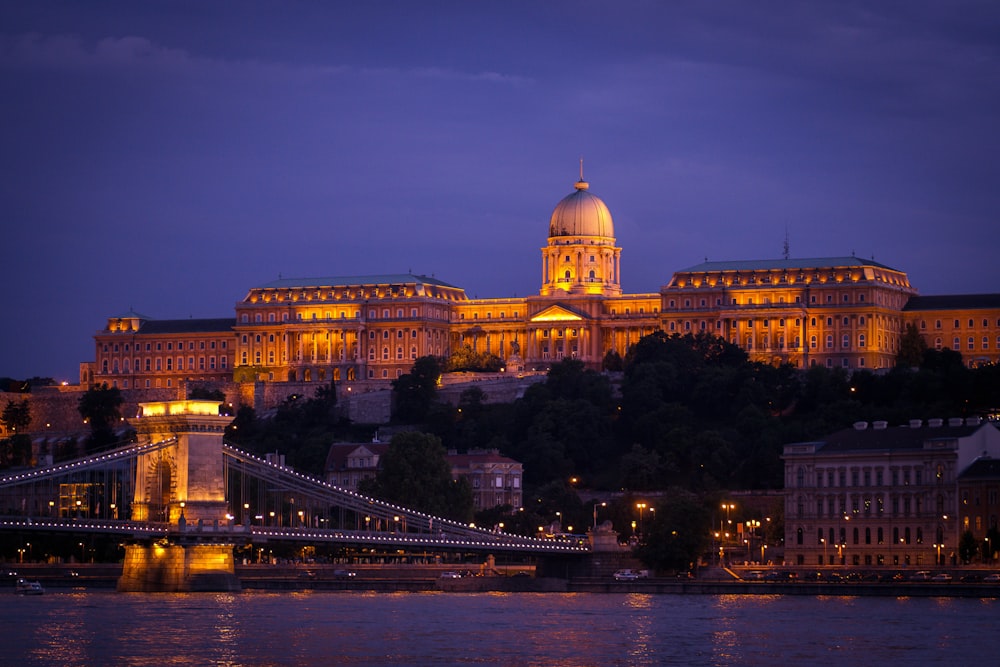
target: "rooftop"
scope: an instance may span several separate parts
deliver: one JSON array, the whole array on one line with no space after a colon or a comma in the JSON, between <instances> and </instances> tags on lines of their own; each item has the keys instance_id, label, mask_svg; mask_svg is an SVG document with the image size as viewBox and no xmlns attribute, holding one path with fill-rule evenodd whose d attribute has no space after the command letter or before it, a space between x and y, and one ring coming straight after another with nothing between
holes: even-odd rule
<instances>
[{"instance_id":1,"label":"rooftop","mask_svg":"<svg viewBox=\"0 0 1000 667\"><path fill-rule=\"evenodd\" d=\"M852 256L842 257L771 259L723 261L706 261L700 264L683 269L677 273L699 273L731 271L808 270L856 267L875 267L894 271L898 270L875 261Z\"/></svg>"},{"instance_id":2,"label":"rooftop","mask_svg":"<svg viewBox=\"0 0 1000 667\"><path fill-rule=\"evenodd\" d=\"M424 284L459 289L455 286L432 277L406 273L404 274L379 274L352 276L319 277L299 278L283 278L264 284L255 286L256 289L315 288L322 288L345 287L367 285Z\"/></svg>"}]
</instances>

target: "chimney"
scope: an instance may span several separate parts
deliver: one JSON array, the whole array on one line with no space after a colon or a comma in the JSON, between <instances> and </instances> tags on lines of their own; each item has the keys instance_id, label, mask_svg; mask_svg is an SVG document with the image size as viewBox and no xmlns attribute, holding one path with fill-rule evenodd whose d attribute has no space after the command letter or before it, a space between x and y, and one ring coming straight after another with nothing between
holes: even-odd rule
<instances>
[{"instance_id":1,"label":"chimney","mask_svg":"<svg viewBox=\"0 0 1000 667\"><path fill-rule=\"evenodd\" d=\"M920 428L922 425L922 420L920 419L913 419L909 420L909 427L912 428Z\"/></svg>"},{"instance_id":2,"label":"chimney","mask_svg":"<svg viewBox=\"0 0 1000 667\"><path fill-rule=\"evenodd\" d=\"M853 424L854 430L861 431L866 430L868 426L868 422L864 421L858 421Z\"/></svg>"},{"instance_id":3,"label":"chimney","mask_svg":"<svg viewBox=\"0 0 1000 667\"><path fill-rule=\"evenodd\" d=\"M940 418L933 418L927 420L928 427L933 428L938 428L942 426L944 420Z\"/></svg>"},{"instance_id":4,"label":"chimney","mask_svg":"<svg viewBox=\"0 0 1000 667\"><path fill-rule=\"evenodd\" d=\"M873 430L884 430L887 428L888 422L883 420L878 421L873 421Z\"/></svg>"}]
</instances>

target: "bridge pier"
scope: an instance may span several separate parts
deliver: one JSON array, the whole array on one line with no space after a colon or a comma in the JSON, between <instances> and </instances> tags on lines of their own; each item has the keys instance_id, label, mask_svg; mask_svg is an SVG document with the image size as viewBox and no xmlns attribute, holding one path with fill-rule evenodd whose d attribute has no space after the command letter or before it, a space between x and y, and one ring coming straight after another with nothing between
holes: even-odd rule
<instances>
[{"instance_id":1,"label":"bridge pier","mask_svg":"<svg viewBox=\"0 0 1000 667\"><path fill-rule=\"evenodd\" d=\"M229 525L223 469L223 434L232 418L219 416L219 401L184 400L140 404L141 416L134 422L137 432L153 441L176 438L176 444L154 453L141 456L137 464L133 519L166 523L166 537L127 544L122 576L118 583L118 591L140 592L235 591L241 589L234 568L234 546L232 535L219 534L219 526Z\"/></svg>"},{"instance_id":2,"label":"bridge pier","mask_svg":"<svg viewBox=\"0 0 1000 667\"><path fill-rule=\"evenodd\" d=\"M121 577L116 590L124 592L167 592L238 591L242 588L235 573L232 543L195 543L173 542L164 540L127 544Z\"/></svg>"}]
</instances>

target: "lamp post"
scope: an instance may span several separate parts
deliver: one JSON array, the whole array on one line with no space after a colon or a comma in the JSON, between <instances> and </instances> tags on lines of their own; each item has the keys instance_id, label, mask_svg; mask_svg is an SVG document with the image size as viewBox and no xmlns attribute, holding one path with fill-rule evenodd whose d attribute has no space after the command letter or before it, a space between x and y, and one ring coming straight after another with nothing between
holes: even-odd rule
<instances>
[{"instance_id":1,"label":"lamp post","mask_svg":"<svg viewBox=\"0 0 1000 667\"><path fill-rule=\"evenodd\" d=\"M641 502L636 504L639 511L639 530L638 534L641 536L643 533L643 510L648 506L647 503Z\"/></svg>"},{"instance_id":2,"label":"lamp post","mask_svg":"<svg viewBox=\"0 0 1000 667\"><path fill-rule=\"evenodd\" d=\"M727 503L723 502L721 506L722 510L726 512L726 519L724 525L720 516L720 531L723 535L724 543L731 532L731 525L730 512L736 508L735 503Z\"/></svg>"},{"instance_id":3,"label":"lamp post","mask_svg":"<svg viewBox=\"0 0 1000 667\"><path fill-rule=\"evenodd\" d=\"M598 514L598 506L605 507L608 505L605 501L598 504L595 500L593 507L593 529L596 533L597 520Z\"/></svg>"},{"instance_id":4,"label":"lamp post","mask_svg":"<svg viewBox=\"0 0 1000 667\"><path fill-rule=\"evenodd\" d=\"M752 557L753 549L752 541L753 541L756 530L760 527L761 523L758 519L747 520L746 525L748 529L748 560Z\"/></svg>"},{"instance_id":5,"label":"lamp post","mask_svg":"<svg viewBox=\"0 0 1000 667\"><path fill-rule=\"evenodd\" d=\"M819 538L822 543L824 552L823 563L826 564L828 563L827 550L827 540L824 538Z\"/></svg>"}]
</instances>

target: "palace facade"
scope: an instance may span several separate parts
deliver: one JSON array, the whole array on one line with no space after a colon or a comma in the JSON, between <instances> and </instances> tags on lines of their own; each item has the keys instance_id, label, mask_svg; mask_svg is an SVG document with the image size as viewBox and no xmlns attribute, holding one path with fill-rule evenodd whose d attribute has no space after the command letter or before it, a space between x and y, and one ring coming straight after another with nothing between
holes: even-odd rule
<instances>
[{"instance_id":1,"label":"palace facade","mask_svg":"<svg viewBox=\"0 0 1000 667\"><path fill-rule=\"evenodd\" d=\"M250 288L229 319L156 320L131 312L108 319L106 328L95 335L96 360L81 367L81 384L104 383L124 389L173 388L187 382L313 382L346 381L377 388L409 371L414 360L424 355L447 356L462 345L503 358L508 373L544 369L563 358L576 358L597 369L611 351L622 356L643 336L661 329L669 334L713 333L745 349L753 360L807 367L819 365L849 369L881 369L893 366L907 324L916 326L930 348L959 350L968 365L1000 362L1000 294L940 296L919 296L903 271L857 257L706 262L679 271L656 293L622 294L621 255L609 209L582 178L551 214L546 245L541 250L541 282L538 294L519 298L471 299L462 288L431 277L406 274L281 279Z\"/></svg>"}]
</instances>

